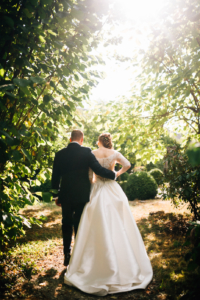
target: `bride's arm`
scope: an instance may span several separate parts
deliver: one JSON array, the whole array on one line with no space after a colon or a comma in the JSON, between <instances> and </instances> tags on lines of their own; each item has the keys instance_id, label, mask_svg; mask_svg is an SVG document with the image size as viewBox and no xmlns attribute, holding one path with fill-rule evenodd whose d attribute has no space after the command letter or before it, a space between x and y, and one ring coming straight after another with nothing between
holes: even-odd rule
<instances>
[{"instance_id":1,"label":"bride's arm","mask_svg":"<svg viewBox=\"0 0 200 300\"><path fill-rule=\"evenodd\" d=\"M117 163L121 164L122 166L122 167L117 173L117 177L126 172L131 166L130 162L120 153L118 151L116 158Z\"/></svg>"}]
</instances>

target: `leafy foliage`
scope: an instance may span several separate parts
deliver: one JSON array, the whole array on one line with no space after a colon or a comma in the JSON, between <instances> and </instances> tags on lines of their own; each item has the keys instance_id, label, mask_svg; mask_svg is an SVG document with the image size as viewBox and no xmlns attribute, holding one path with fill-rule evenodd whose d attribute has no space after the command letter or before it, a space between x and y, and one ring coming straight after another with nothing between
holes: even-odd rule
<instances>
[{"instance_id":1,"label":"leafy foliage","mask_svg":"<svg viewBox=\"0 0 200 300\"><path fill-rule=\"evenodd\" d=\"M166 134L166 128L172 128L173 132L184 132L183 139L187 136L197 135L200 133L199 112L200 103L199 102L200 90L199 70L200 56L199 57L200 35L199 31L200 21L199 17L200 9L200 3L196 0L166 0L163 8L158 17L153 20L148 24L140 24L140 28L135 27L135 23L131 28L140 40L145 32L148 43L144 48L142 44L135 49L135 53L132 58L133 76L134 77L131 96L126 97L121 97L118 102L111 102L104 106L102 111L100 107L94 117L97 121L99 128L104 128L113 132L114 142L120 152L123 144L127 157L131 152L135 155L137 162L140 158L144 164L162 159L165 153L165 142L161 136ZM99 121L102 119L101 115L110 117L106 123Z\"/></svg>"},{"instance_id":2,"label":"leafy foliage","mask_svg":"<svg viewBox=\"0 0 200 300\"><path fill-rule=\"evenodd\" d=\"M196 148L191 148L187 150L187 155L189 159L189 163L194 167L200 165L200 148L198 147L194 147Z\"/></svg>"},{"instance_id":3,"label":"leafy foliage","mask_svg":"<svg viewBox=\"0 0 200 300\"><path fill-rule=\"evenodd\" d=\"M151 171L151 170L156 168L155 165L156 164L154 164L151 162L146 165L146 169L148 172Z\"/></svg>"},{"instance_id":4,"label":"leafy foliage","mask_svg":"<svg viewBox=\"0 0 200 300\"><path fill-rule=\"evenodd\" d=\"M187 269L190 273L193 272L196 276L196 280L193 281L193 287L188 291L187 291L185 295L180 298L182 300L193 300L198 299L199 293L199 280L198 280L200 276L200 225L192 221L192 225L187 232L187 239L184 245L187 246L192 244L193 246L189 252L185 255L185 259L187 263Z\"/></svg>"},{"instance_id":5,"label":"leafy foliage","mask_svg":"<svg viewBox=\"0 0 200 300\"><path fill-rule=\"evenodd\" d=\"M101 76L97 71L92 71L92 67L102 62L100 57L96 57L90 53L98 43L98 34L102 26L101 19L104 13L109 11L107 3L87 0L82 1L64 0L32 0L28 1L2 0L0 10L1 15L0 24L1 35L0 44L0 147L1 154L0 161L0 172L1 176L0 187L0 246L24 232L23 225L31 226L31 222L40 224L36 219L29 221L19 214L19 209L27 204L31 205L38 199L30 191L32 187L38 186L46 180L50 180L54 145L57 140L62 128L69 130L71 126L77 126L76 109L87 96L90 89L97 83L97 79ZM43 192L43 201L50 201L52 197L50 192Z\"/></svg>"},{"instance_id":6,"label":"leafy foliage","mask_svg":"<svg viewBox=\"0 0 200 300\"><path fill-rule=\"evenodd\" d=\"M158 185L160 185L163 181L163 173L160 169L154 168L156 169L152 169L149 173L152 177L153 175L153 177Z\"/></svg>"},{"instance_id":7,"label":"leafy foliage","mask_svg":"<svg viewBox=\"0 0 200 300\"><path fill-rule=\"evenodd\" d=\"M120 180L124 181L127 180L128 180L129 176L130 175L126 172L120 175Z\"/></svg>"},{"instance_id":8,"label":"leafy foliage","mask_svg":"<svg viewBox=\"0 0 200 300\"><path fill-rule=\"evenodd\" d=\"M185 128L199 134L198 112L199 100L199 81L198 77L199 67L199 33L197 29L199 25L199 20L198 15L200 10L200 6L198 0L188 1L189 0L182 1L178 0L174 1L169 1L165 2L165 6L159 18L153 22L150 27L149 37L150 41L149 48L145 51L141 51L141 57L140 65L142 68L142 72L138 77L138 83L142 83L140 93L145 105L145 111L151 116L150 123L151 129L155 126L162 126L170 119L178 120L184 123ZM146 100L150 98L149 105L146 105Z\"/></svg>"},{"instance_id":9,"label":"leafy foliage","mask_svg":"<svg viewBox=\"0 0 200 300\"><path fill-rule=\"evenodd\" d=\"M171 199L173 203L177 206L182 202L189 203L189 208L190 208L195 220L200 220L200 209L199 205L200 197L199 190L200 192L200 172L199 165L192 167L188 160L188 157L185 152L180 146L174 146L173 148L169 149L167 154L165 158L166 167L165 176L165 182L168 183L168 187L163 191L163 195L164 199Z\"/></svg>"},{"instance_id":10,"label":"leafy foliage","mask_svg":"<svg viewBox=\"0 0 200 300\"><path fill-rule=\"evenodd\" d=\"M174 0L176 1L167 0L160 16L153 21L149 27L149 46L146 50L140 49L140 55L141 59L139 63L141 71L136 81L136 85L141 87L139 92L141 101L141 111L144 110L149 117L149 124L150 128L154 128L163 127L164 124L169 124L169 120L174 121L174 125L178 128L180 124L184 126L185 131L196 134L200 134L199 111L199 99L200 91L199 71L200 55L199 57L200 35L199 31L200 21L199 17L200 9L200 3L196 0ZM134 86L133 90L137 90L137 86Z\"/></svg>"},{"instance_id":11,"label":"leafy foliage","mask_svg":"<svg viewBox=\"0 0 200 300\"><path fill-rule=\"evenodd\" d=\"M130 175L127 182L126 189L126 193L129 200L133 200L137 198L137 199L144 200L151 199L155 197L157 193L157 188L158 188L157 184L155 180L149 173L142 171L140 172L136 172Z\"/></svg>"}]
</instances>

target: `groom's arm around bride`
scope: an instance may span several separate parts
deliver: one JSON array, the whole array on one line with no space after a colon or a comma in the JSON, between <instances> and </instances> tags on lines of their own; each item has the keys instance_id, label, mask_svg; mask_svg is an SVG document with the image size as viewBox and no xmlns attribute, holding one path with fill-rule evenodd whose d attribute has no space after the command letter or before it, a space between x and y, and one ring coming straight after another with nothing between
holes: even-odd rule
<instances>
[{"instance_id":1,"label":"groom's arm around bride","mask_svg":"<svg viewBox=\"0 0 200 300\"><path fill-rule=\"evenodd\" d=\"M89 202L90 183L88 174L90 167L94 172L94 173L102 177L114 180L116 175L113 171L106 169L101 166L96 158L92 152L90 148L82 146L83 142L83 133L79 130L74 130L71 134L70 144L66 147L56 153L53 166L52 181L52 189L58 190L59 203L69 201L84 202Z\"/></svg>"}]
</instances>

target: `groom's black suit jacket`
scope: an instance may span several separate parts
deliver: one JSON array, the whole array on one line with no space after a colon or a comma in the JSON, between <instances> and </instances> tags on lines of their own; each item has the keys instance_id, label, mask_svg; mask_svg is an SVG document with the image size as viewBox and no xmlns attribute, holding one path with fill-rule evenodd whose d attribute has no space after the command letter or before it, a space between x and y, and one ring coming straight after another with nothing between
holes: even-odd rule
<instances>
[{"instance_id":1,"label":"groom's black suit jacket","mask_svg":"<svg viewBox=\"0 0 200 300\"><path fill-rule=\"evenodd\" d=\"M89 172L89 167L98 175L105 178L114 179L116 174L113 171L103 168L99 163L92 152L90 148L80 146L78 143L70 143L67 147L61 150L56 153L53 166L52 181L52 188L59 190L58 198L59 197L58 202L62 204L63 202L84 203L89 202L90 188L90 184L88 172Z\"/></svg>"}]
</instances>

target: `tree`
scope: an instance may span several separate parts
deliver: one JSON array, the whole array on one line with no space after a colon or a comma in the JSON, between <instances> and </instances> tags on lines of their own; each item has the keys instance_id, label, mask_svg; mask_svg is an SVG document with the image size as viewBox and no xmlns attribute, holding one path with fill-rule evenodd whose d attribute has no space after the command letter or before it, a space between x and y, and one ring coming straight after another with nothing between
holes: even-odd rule
<instances>
[{"instance_id":1,"label":"tree","mask_svg":"<svg viewBox=\"0 0 200 300\"><path fill-rule=\"evenodd\" d=\"M164 156L165 152L164 142L161 137L167 134L167 127L175 133L181 131L184 139L188 137L199 139L200 127L199 111L200 105L199 99L200 93L200 82L199 78L200 66L200 32L199 34L200 20L199 16L200 10L200 3L196 0L168 0L165 4L163 9L158 17L147 24L139 24L140 28L134 25L131 28L135 27L133 37L136 31L139 36L143 34L141 30L147 28L145 31L148 36L148 44L144 47L140 46L135 48L132 64L135 72L139 73L134 79L134 84L132 87L132 95L128 97L122 97L115 102L106 104L105 112L110 119L104 126L108 127L110 132L113 129L115 145L120 149L120 145L125 144L126 153L135 153L137 160L141 159L145 163L158 160Z\"/></svg>"},{"instance_id":2,"label":"tree","mask_svg":"<svg viewBox=\"0 0 200 300\"><path fill-rule=\"evenodd\" d=\"M75 108L81 105L82 100L86 98L90 88L96 84L96 79L101 75L96 71L88 71L92 66L101 62L101 58L96 57L89 52L98 45L99 38L98 34L102 26L101 20L104 13L110 11L106 1L94 1L86 0L82 1L64 0L20 0L2 0L0 10L0 28L1 32L0 47L0 146L1 153L0 160L0 172L1 176L0 187L0 245L4 244L9 240L24 232L23 223L30 227L30 222L20 215L18 211L27 204L33 204L36 198L30 191L30 187L37 185L49 178L51 173L52 146L64 124L67 128L76 124ZM50 201L51 193L42 193L44 201ZM38 222L31 218L31 222Z\"/></svg>"},{"instance_id":3,"label":"tree","mask_svg":"<svg viewBox=\"0 0 200 300\"><path fill-rule=\"evenodd\" d=\"M168 0L165 5L161 14L149 27L149 45L146 50L140 50L140 61L139 65L142 71L138 77L137 82L141 87L140 92L140 98L142 102L141 110L145 111L150 121L149 128L162 127L172 121L181 127L190 134L200 134L200 120L199 116L200 110L200 54L199 50L200 46L200 34L199 30L200 24L200 3L196 0L176 0L174 1Z\"/></svg>"}]
</instances>

